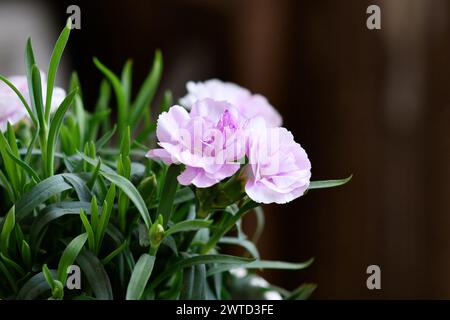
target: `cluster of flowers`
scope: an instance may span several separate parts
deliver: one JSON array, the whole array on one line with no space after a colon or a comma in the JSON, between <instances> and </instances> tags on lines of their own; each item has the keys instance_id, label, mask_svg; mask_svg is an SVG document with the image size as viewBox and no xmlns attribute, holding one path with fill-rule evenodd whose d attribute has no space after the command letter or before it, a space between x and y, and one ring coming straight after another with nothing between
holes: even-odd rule
<instances>
[{"instance_id":1,"label":"cluster of flowers","mask_svg":"<svg viewBox=\"0 0 450 320\"><path fill-rule=\"evenodd\" d=\"M245 179L245 191L250 198L259 203L286 203L302 195L308 189L311 173L311 164L304 149L294 141L293 135L286 129L282 127L282 118L265 97L251 92L235 84L214 79L204 82L187 84L188 95L180 99L181 106L175 105L159 116L157 126L158 143L161 148L150 150L146 156L154 159L158 159L168 164L182 164L186 167L177 179L181 185L194 185L199 188L207 188L238 173L241 179ZM28 117L28 113L17 95L7 85L0 83L0 130L5 131L8 122L14 124ZM14 76L9 79L21 93L29 105L30 99L26 76ZM52 99L52 111L58 106L66 95L64 89L55 87ZM42 88L45 88L45 76L42 76ZM45 100L45 89L42 94Z\"/></svg>"},{"instance_id":2,"label":"cluster of flowers","mask_svg":"<svg viewBox=\"0 0 450 320\"><path fill-rule=\"evenodd\" d=\"M250 198L259 203L286 203L304 194L309 186L311 174L311 165L305 150L294 140L293 136L287 129L282 127L282 118L263 96L254 94L235 84L213 79L205 82L189 82L187 86L188 94L178 102L183 106L175 105L159 116L157 127L157 137L161 148L150 150L147 155L149 158L158 159L168 164L183 164L185 168L178 177L178 182L183 185L194 185L199 188L207 188L236 174L245 181L245 191Z\"/></svg>"}]
</instances>

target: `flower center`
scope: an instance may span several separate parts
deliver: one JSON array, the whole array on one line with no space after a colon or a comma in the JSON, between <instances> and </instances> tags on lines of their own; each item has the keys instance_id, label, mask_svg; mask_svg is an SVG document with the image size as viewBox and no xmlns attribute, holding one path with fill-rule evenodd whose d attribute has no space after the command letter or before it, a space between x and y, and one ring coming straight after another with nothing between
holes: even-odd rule
<instances>
[{"instance_id":1,"label":"flower center","mask_svg":"<svg viewBox=\"0 0 450 320\"><path fill-rule=\"evenodd\" d=\"M234 119L232 114L228 111L230 110L225 110L225 112L223 113L216 126L221 132L226 131L226 129L230 129L234 131L237 127L237 123L236 119Z\"/></svg>"}]
</instances>

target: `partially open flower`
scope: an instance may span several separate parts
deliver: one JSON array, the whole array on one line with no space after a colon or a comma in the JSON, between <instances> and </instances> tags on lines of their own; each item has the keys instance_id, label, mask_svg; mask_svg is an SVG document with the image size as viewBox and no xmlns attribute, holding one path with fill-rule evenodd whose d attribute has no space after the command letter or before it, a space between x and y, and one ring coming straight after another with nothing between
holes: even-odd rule
<instances>
[{"instance_id":1,"label":"partially open flower","mask_svg":"<svg viewBox=\"0 0 450 320\"><path fill-rule=\"evenodd\" d=\"M29 117L25 107L14 91L4 83L0 81L0 129L3 133L7 127L7 123L15 124L21 120ZM8 79L21 93L26 101L30 106L31 102L26 76L10 76ZM67 95L64 89L55 86L52 94L51 111L54 112ZM46 78L45 74L41 72L42 92L44 104L46 97Z\"/></svg>"},{"instance_id":2,"label":"partially open flower","mask_svg":"<svg viewBox=\"0 0 450 320\"><path fill-rule=\"evenodd\" d=\"M189 114L183 107L174 106L159 116L157 127L157 135L161 149L149 150L147 157L159 159L168 164L174 163L185 165L185 169L178 177L179 183L183 185L193 184L198 187L203 188L211 186L226 178L231 176L239 170L241 164L239 161L245 157L245 137L243 129L245 122L235 107L228 103L215 101L211 99L205 99L195 102Z\"/></svg>"},{"instance_id":3,"label":"partially open flower","mask_svg":"<svg viewBox=\"0 0 450 320\"><path fill-rule=\"evenodd\" d=\"M251 119L257 116L263 117L269 127L274 127L281 126L282 122L282 118L280 115L264 96L257 94L253 94L248 90L239 86L236 84L215 79L211 79L204 82L188 82L186 86L188 91L187 95L180 99L180 104L190 109L197 100L208 98L218 101L225 101L237 107L240 113L248 119Z\"/></svg>"},{"instance_id":4,"label":"partially open flower","mask_svg":"<svg viewBox=\"0 0 450 320\"><path fill-rule=\"evenodd\" d=\"M247 180L245 186L246 193L253 200L259 203L287 203L302 195L306 191L309 186L311 174L311 164L305 151L299 144L295 142L291 133L286 128L268 128L265 123L261 118L256 118L249 124L248 131L248 146L247 155L249 163L244 170L245 175Z\"/></svg>"}]
</instances>

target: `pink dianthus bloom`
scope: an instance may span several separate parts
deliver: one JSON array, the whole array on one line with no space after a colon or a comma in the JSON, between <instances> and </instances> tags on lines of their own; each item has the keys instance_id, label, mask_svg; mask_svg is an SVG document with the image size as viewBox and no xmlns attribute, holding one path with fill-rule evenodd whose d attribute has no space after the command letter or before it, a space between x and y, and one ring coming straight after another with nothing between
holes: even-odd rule
<instances>
[{"instance_id":1,"label":"pink dianthus bloom","mask_svg":"<svg viewBox=\"0 0 450 320\"><path fill-rule=\"evenodd\" d=\"M268 128L262 118L254 118L248 126L248 138L247 155L249 164L247 164L244 170L244 174L246 178L245 189L248 196L257 203L276 203L280 204L289 202L303 195L309 186L311 174L311 164L305 151L299 144L295 142L292 134L286 128Z\"/></svg>"},{"instance_id":2,"label":"pink dianthus bloom","mask_svg":"<svg viewBox=\"0 0 450 320\"><path fill-rule=\"evenodd\" d=\"M263 117L269 127L277 127L282 125L282 118L276 110L268 101L264 96L257 94L253 94L248 90L233 83L223 81L216 79L212 79L204 82L188 82L186 86L188 93L187 95L180 99L180 104L190 109L197 100L208 98L218 101L225 101L235 106L245 118L250 119L259 116Z\"/></svg>"},{"instance_id":3,"label":"pink dianthus bloom","mask_svg":"<svg viewBox=\"0 0 450 320\"><path fill-rule=\"evenodd\" d=\"M183 185L193 184L198 187L203 188L211 186L236 173L241 165L240 160L244 159L246 142L244 130L245 121L234 106L228 103L215 101L211 99L203 99L194 103L189 114L182 106L173 106L166 112L162 113L159 117L157 125L157 133L158 143L161 148L150 150L146 156L150 158L159 159L168 164L185 164L185 169L178 177L179 183Z\"/></svg>"}]
</instances>

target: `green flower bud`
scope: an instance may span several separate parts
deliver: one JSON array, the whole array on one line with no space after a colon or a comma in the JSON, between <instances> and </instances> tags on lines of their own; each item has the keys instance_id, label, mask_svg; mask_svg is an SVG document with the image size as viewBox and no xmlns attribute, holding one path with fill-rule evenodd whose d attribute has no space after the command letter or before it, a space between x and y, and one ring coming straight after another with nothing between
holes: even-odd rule
<instances>
[{"instance_id":1,"label":"green flower bud","mask_svg":"<svg viewBox=\"0 0 450 320\"><path fill-rule=\"evenodd\" d=\"M163 219L161 215L160 215L155 223L150 227L149 236L150 244L152 248L158 248L163 239L165 234L165 231L163 225Z\"/></svg>"},{"instance_id":2,"label":"green flower bud","mask_svg":"<svg viewBox=\"0 0 450 320\"><path fill-rule=\"evenodd\" d=\"M64 294L64 288L63 284L59 281L58 280L54 280L54 287L52 291L52 297L55 299L59 300L63 298Z\"/></svg>"}]
</instances>

